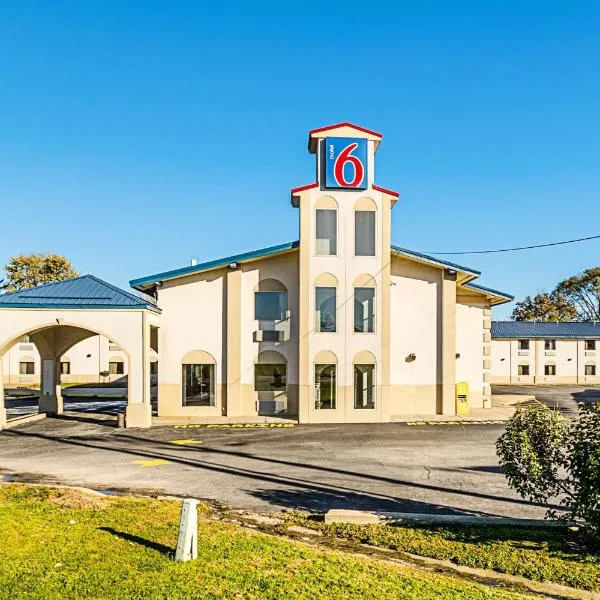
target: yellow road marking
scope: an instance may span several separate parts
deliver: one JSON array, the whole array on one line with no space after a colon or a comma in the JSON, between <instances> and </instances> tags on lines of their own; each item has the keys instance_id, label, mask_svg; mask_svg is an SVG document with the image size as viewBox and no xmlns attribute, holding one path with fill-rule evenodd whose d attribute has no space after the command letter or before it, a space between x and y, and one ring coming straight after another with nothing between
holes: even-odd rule
<instances>
[{"instance_id":1,"label":"yellow road marking","mask_svg":"<svg viewBox=\"0 0 600 600\"><path fill-rule=\"evenodd\" d=\"M295 423L242 423L238 424L189 424L175 425L174 428L179 429L209 428L212 429L240 429L263 428L291 428L295 427Z\"/></svg>"},{"instance_id":2,"label":"yellow road marking","mask_svg":"<svg viewBox=\"0 0 600 600\"><path fill-rule=\"evenodd\" d=\"M182 445L189 445L200 444L204 443L200 440L190 439L183 439L179 440L171 440L170 442L171 444Z\"/></svg>"},{"instance_id":3,"label":"yellow road marking","mask_svg":"<svg viewBox=\"0 0 600 600\"><path fill-rule=\"evenodd\" d=\"M147 460L137 460L132 462L132 464L134 464L139 465L143 467L147 467L158 466L166 464L170 464L169 461L162 459L149 459Z\"/></svg>"}]
</instances>

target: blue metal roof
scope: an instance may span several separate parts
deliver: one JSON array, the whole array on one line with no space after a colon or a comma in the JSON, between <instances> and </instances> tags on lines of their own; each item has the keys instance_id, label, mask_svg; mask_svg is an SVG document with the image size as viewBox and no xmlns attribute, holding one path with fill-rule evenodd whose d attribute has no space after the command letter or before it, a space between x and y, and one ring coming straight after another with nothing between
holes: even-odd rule
<instances>
[{"instance_id":1,"label":"blue metal roof","mask_svg":"<svg viewBox=\"0 0 600 600\"><path fill-rule=\"evenodd\" d=\"M140 290L148 289L158 282L194 274L213 269L224 267L230 264L249 261L299 248L299 241L294 241L262 249L252 251L181 268L131 280L130 285L134 288ZM422 261L433 265L462 271L477 277L482 273L475 269L439 259L425 254L396 246L391 246L392 252ZM501 293L496 294L511 299L514 297ZM482 288L483 291L494 291Z\"/></svg>"},{"instance_id":2,"label":"blue metal roof","mask_svg":"<svg viewBox=\"0 0 600 600\"><path fill-rule=\"evenodd\" d=\"M600 339L600 323L590 322L544 322L522 321L493 321L491 332L493 338L546 338L553 339L557 338L570 339L582 339L589 338Z\"/></svg>"},{"instance_id":3,"label":"blue metal roof","mask_svg":"<svg viewBox=\"0 0 600 600\"><path fill-rule=\"evenodd\" d=\"M147 309L156 312L160 312L153 298L145 295L138 295L118 288L92 275L86 275L78 277L50 283L33 288L11 293L0 295L0 308L50 308L73 309Z\"/></svg>"},{"instance_id":4,"label":"blue metal roof","mask_svg":"<svg viewBox=\"0 0 600 600\"><path fill-rule=\"evenodd\" d=\"M477 276L481 275L481 272L469 267L446 261L441 260L432 256L404 248L392 245L391 250L396 253L409 256L439 266L447 267L452 269L469 273Z\"/></svg>"},{"instance_id":5,"label":"blue metal roof","mask_svg":"<svg viewBox=\"0 0 600 600\"><path fill-rule=\"evenodd\" d=\"M464 283L464 287L474 289L474 290L488 293L492 295L499 296L506 299L508 301L512 301L514 298L514 296L494 289L485 287L481 285L473 283L474 282L469 282L465 284Z\"/></svg>"},{"instance_id":6,"label":"blue metal roof","mask_svg":"<svg viewBox=\"0 0 600 600\"><path fill-rule=\"evenodd\" d=\"M130 285L134 288L139 290L149 287L158 282L226 266L233 263L244 262L284 252L298 248L300 242L294 241L266 248L227 257L195 265L185 267L136 279L130 281Z\"/></svg>"}]
</instances>

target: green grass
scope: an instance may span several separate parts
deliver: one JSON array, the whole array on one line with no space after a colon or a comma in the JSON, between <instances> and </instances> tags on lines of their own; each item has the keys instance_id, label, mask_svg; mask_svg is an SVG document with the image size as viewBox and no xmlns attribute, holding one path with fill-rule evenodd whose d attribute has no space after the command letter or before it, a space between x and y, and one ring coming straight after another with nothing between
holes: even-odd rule
<instances>
[{"instance_id":1,"label":"green grass","mask_svg":"<svg viewBox=\"0 0 600 600\"><path fill-rule=\"evenodd\" d=\"M0 598L13 600L22 598L65 599L273 599L350 599L377 600L394 598L443 599L519 598L524 596L496 588L489 588L465 580L386 564L271 536L202 516L199 520L199 559L192 562L175 564L170 554L176 543L180 506L178 502L130 498L93 499L69 490L11 485L0 487Z\"/></svg>"},{"instance_id":2,"label":"green grass","mask_svg":"<svg viewBox=\"0 0 600 600\"><path fill-rule=\"evenodd\" d=\"M318 529L325 535L437 559L448 560L456 564L477 568L489 569L542 582L552 582L591 591L600 591L600 562L599 547L582 533L565 528L532 528L489 526L469 526L435 527L378 525L324 524L322 520L314 519L303 513L292 513L287 516L290 522Z\"/></svg>"}]
</instances>

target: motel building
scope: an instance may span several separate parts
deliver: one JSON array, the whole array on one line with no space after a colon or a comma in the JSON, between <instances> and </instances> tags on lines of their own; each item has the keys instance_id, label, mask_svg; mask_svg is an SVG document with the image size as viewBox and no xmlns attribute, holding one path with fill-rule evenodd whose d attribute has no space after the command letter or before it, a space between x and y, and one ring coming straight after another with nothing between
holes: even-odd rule
<instances>
[{"instance_id":1,"label":"motel building","mask_svg":"<svg viewBox=\"0 0 600 600\"><path fill-rule=\"evenodd\" d=\"M493 321L492 326L492 383L500 384L600 384L600 323L564 322Z\"/></svg>"},{"instance_id":2,"label":"motel building","mask_svg":"<svg viewBox=\"0 0 600 600\"><path fill-rule=\"evenodd\" d=\"M39 354L40 412L62 412L61 382L65 376L63 364L82 351L76 346L101 335L126 357L128 397L126 425L146 428L152 424L152 372L157 373L157 404L154 422L183 421L218 422L280 417L307 423L378 423L409 415L450 415L471 408L491 407L492 354L491 307L512 300L510 295L478 285L479 271L391 244L391 217L400 194L375 184L376 157L383 135L346 122L309 131L308 150L316 158L315 181L291 189L291 203L299 218L299 240L131 280L135 293L119 289L90 275L0 297L0 357L19 344L34 344ZM6 420L0 391L0 419ZM109 368L110 356L99 368Z\"/></svg>"}]
</instances>

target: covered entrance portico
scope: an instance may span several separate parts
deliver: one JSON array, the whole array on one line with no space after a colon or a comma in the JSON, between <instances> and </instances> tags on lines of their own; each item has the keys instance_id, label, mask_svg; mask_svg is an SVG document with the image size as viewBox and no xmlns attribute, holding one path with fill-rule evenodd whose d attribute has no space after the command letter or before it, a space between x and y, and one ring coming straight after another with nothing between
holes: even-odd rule
<instances>
[{"instance_id":1,"label":"covered entrance portico","mask_svg":"<svg viewBox=\"0 0 600 600\"><path fill-rule=\"evenodd\" d=\"M36 345L40 355L41 370L39 412L51 415L61 414L63 410L60 376L60 358L76 344L94 335L103 335L118 344L127 355L128 363L126 427L150 427L152 415L151 402L151 349L157 352L160 311L151 297L138 296L115 287L93 276L87 275L72 279L0 296L0 384L3 380L2 357L16 342L26 336ZM4 398L4 386L0 385L0 429L6 426L7 420Z\"/></svg>"}]
</instances>

